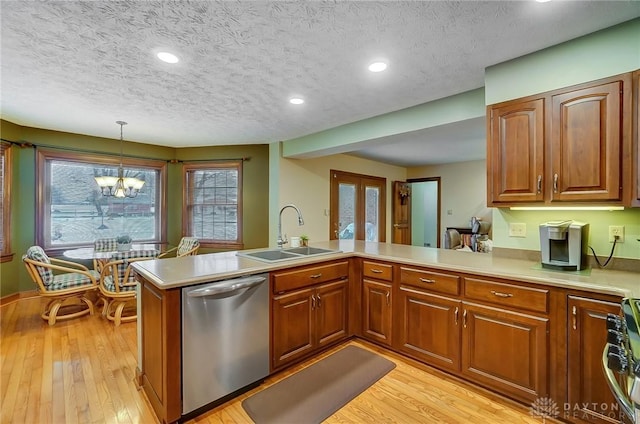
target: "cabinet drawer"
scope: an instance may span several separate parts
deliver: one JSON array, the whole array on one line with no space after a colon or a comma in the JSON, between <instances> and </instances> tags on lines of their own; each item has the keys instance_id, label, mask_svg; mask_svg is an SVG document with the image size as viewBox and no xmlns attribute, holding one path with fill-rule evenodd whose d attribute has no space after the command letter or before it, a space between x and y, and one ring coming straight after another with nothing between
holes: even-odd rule
<instances>
[{"instance_id":1,"label":"cabinet drawer","mask_svg":"<svg viewBox=\"0 0 640 424\"><path fill-rule=\"evenodd\" d=\"M377 280L392 281L393 278L392 273L393 268L392 265L377 262L363 261L363 275L366 277L377 279Z\"/></svg>"},{"instance_id":2,"label":"cabinet drawer","mask_svg":"<svg viewBox=\"0 0 640 424\"><path fill-rule=\"evenodd\" d=\"M548 312L548 302L549 292L548 290L529 287L511 284L507 284L490 281L471 278L465 278L465 285L464 294L466 298L489 302L495 304L529 310L544 313Z\"/></svg>"},{"instance_id":3,"label":"cabinet drawer","mask_svg":"<svg viewBox=\"0 0 640 424\"><path fill-rule=\"evenodd\" d=\"M404 284L425 289L436 292L454 295L460 295L460 277L454 275L435 272L411 268L401 267L401 277L400 275L401 284Z\"/></svg>"},{"instance_id":4,"label":"cabinet drawer","mask_svg":"<svg viewBox=\"0 0 640 424\"><path fill-rule=\"evenodd\" d=\"M291 290L316 284L349 277L348 276L348 261L299 268L289 271L273 273L273 289L274 293L280 293Z\"/></svg>"}]
</instances>

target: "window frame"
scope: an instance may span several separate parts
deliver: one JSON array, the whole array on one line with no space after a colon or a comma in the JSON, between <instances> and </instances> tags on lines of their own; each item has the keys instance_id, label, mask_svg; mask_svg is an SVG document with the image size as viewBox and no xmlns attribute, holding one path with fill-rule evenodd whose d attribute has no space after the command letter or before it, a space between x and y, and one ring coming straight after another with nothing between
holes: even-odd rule
<instances>
[{"instance_id":1,"label":"window frame","mask_svg":"<svg viewBox=\"0 0 640 424\"><path fill-rule=\"evenodd\" d=\"M3 241L0 253L0 263L12 261L14 255L11 249L11 196L12 174L12 144L3 141L0 144L0 155L2 159L1 181L3 198L2 201L2 237Z\"/></svg>"},{"instance_id":2,"label":"window frame","mask_svg":"<svg viewBox=\"0 0 640 424\"><path fill-rule=\"evenodd\" d=\"M51 211L51 206L48 202L46 188L50 187L50 175L47 175L47 162L57 160L74 162L91 165L118 167L121 161L124 168L131 167L151 169L158 172L158 180L156 190L156 200L155 211L157 218L157 236L155 240L144 241L149 243L162 244L166 243L167 226L166 201L167 173L167 162L160 160L130 158L117 156L111 156L93 153L63 151L38 148L36 163L36 218L35 233L36 243L42 247L49 255L57 255L66 250L81 247L91 247L93 243L79 243L62 246L54 246L46 244L44 233L50 225L51 217L47 210Z\"/></svg>"},{"instance_id":3,"label":"window frame","mask_svg":"<svg viewBox=\"0 0 640 424\"><path fill-rule=\"evenodd\" d=\"M235 168L238 174L237 213L237 239L234 241L227 240L205 239L199 238L200 244L203 248L226 249L233 249L240 250L244 248L243 237L243 160L229 160L227 161L211 161L195 163L183 163L182 170L183 193L182 212L182 232L184 236L192 236L192 228L193 224L190 220L189 206L189 199L192 197L189 174L195 171Z\"/></svg>"}]
</instances>

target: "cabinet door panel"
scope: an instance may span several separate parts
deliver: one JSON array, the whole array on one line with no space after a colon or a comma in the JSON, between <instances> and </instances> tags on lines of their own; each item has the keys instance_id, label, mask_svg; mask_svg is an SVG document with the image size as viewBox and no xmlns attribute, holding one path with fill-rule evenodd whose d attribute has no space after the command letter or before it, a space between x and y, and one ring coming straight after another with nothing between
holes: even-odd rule
<instances>
[{"instance_id":1,"label":"cabinet door panel","mask_svg":"<svg viewBox=\"0 0 640 424\"><path fill-rule=\"evenodd\" d=\"M367 280L363 280L363 336L375 341L389 345L391 342L391 295L392 286L389 284Z\"/></svg>"},{"instance_id":2,"label":"cabinet door panel","mask_svg":"<svg viewBox=\"0 0 640 424\"><path fill-rule=\"evenodd\" d=\"M593 423L618 422L607 417L611 412L611 405L618 405L607 384L602 368L602 355L607 335L606 319L607 313L620 314L620 304L569 296L568 305L569 323L568 346L568 401L572 408L579 408L580 416ZM598 415L603 413L604 417Z\"/></svg>"},{"instance_id":3,"label":"cabinet door panel","mask_svg":"<svg viewBox=\"0 0 640 424\"><path fill-rule=\"evenodd\" d=\"M317 341L318 348L343 338L347 335L347 310L348 305L347 290L347 279L339 282L322 285L316 288L315 294Z\"/></svg>"},{"instance_id":4,"label":"cabinet door panel","mask_svg":"<svg viewBox=\"0 0 640 424\"><path fill-rule=\"evenodd\" d=\"M430 364L453 371L460 371L460 332L459 319L461 307L461 302L453 299L434 295L408 287L402 286L399 292L400 302L400 310L398 316L401 320L400 332L397 336L400 350L418 359Z\"/></svg>"},{"instance_id":5,"label":"cabinet door panel","mask_svg":"<svg viewBox=\"0 0 640 424\"><path fill-rule=\"evenodd\" d=\"M313 311L311 305L312 289L306 289L279 296L273 298L272 304L273 336L273 367L276 368L288 362L306 355L314 348L313 341L314 328Z\"/></svg>"},{"instance_id":6,"label":"cabinet door panel","mask_svg":"<svg viewBox=\"0 0 640 424\"><path fill-rule=\"evenodd\" d=\"M553 96L551 142L550 156L551 160L551 173L549 177L552 181L551 201L610 200L621 200L621 153L622 139L621 130L622 120L621 99L622 81L577 90Z\"/></svg>"},{"instance_id":7,"label":"cabinet door panel","mask_svg":"<svg viewBox=\"0 0 640 424\"><path fill-rule=\"evenodd\" d=\"M548 394L548 372L547 368L548 348L548 319L467 303L463 303L463 343L462 372L480 383L497 389L508 396L529 403Z\"/></svg>"},{"instance_id":8,"label":"cabinet door panel","mask_svg":"<svg viewBox=\"0 0 640 424\"><path fill-rule=\"evenodd\" d=\"M544 99L537 99L529 101L518 102L499 107L491 108L490 113L490 135L488 139L488 198L489 206L493 203L531 202L543 200L542 181L544 169Z\"/></svg>"}]
</instances>

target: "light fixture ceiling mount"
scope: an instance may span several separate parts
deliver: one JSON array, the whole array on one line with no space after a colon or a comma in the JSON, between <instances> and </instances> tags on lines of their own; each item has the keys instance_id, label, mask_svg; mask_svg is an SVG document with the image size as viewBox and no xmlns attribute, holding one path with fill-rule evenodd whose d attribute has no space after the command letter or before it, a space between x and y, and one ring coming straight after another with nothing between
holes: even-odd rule
<instances>
[{"instance_id":1,"label":"light fixture ceiling mount","mask_svg":"<svg viewBox=\"0 0 640 424\"><path fill-rule=\"evenodd\" d=\"M111 176L96 176L95 179L101 191L103 196L111 196L119 198L133 198L137 196L139 191L144 185L146 181L131 177L124 177L123 162L123 126L128 124L124 121L116 121L116 124L120 125L120 162L117 177Z\"/></svg>"}]
</instances>

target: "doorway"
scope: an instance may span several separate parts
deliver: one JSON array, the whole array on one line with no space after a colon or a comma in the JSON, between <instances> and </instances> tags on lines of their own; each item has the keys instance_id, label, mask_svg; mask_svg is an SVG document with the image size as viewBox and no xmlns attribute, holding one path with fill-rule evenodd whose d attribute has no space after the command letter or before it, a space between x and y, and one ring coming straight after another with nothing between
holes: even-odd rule
<instances>
[{"instance_id":1,"label":"doorway","mask_svg":"<svg viewBox=\"0 0 640 424\"><path fill-rule=\"evenodd\" d=\"M407 180L411 189L411 244L415 246L432 247L440 247L441 234L440 227L440 177L432 177L434 178L412 179Z\"/></svg>"},{"instance_id":2,"label":"doorway","mask_svg":"<svg viewBox=\"0 0 640 424\"><path fill-rule=\"evenodd\" d=\"M387 179L335 170L330 170L330 240L339 239L348 239L384 242L386 230L385 223L386 200L385 188Z\"/></svg>"}]
</instances>

